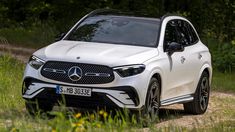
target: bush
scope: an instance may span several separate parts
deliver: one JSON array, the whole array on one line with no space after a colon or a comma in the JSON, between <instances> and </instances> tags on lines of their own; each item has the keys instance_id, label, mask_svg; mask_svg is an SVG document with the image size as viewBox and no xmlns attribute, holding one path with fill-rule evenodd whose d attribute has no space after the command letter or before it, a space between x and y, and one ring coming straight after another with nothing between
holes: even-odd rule
<instances>
[{"instance_id":1,"label":"bush","mask_svg":"<svg viewBox=\"0 0 235 132\"><path fill-rule=\"evenodd\" d=\"M226 73L226 72L230 72L230 73L234 71L235 69L235 45L229 44L221 44L216 50L212 50L212 57L214 69L215 67L218 71Z\"/></svg>"}]
</instances>

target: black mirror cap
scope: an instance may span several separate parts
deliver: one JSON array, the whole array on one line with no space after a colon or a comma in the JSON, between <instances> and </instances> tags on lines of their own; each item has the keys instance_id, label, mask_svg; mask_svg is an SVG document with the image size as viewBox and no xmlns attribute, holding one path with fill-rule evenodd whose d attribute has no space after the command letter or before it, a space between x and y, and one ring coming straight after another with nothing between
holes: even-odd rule
<instances>
[{"instance_id":1,"label":"black mirror cap","mask_svg":"<svg viewBox=\"0 0 235 132\"><path fill-rule=\"evenodd\" d=\"M62 40L63 38L66 34L64 33L62 33L58 35L55 37L55 42Z\"/></svg>"},{"instance_id":2,"label":"black mirror cap","mask_svg":"<svg viewBox=\"0 0 235 132\"><path fill-rule=\"evenodd\" d=\"M183 45L176 42L172 42L167 46L166 51L167 52L171 55L172 54L175 52L180 52L184 51L184 46Z\"/></svg>"}]
</instances>

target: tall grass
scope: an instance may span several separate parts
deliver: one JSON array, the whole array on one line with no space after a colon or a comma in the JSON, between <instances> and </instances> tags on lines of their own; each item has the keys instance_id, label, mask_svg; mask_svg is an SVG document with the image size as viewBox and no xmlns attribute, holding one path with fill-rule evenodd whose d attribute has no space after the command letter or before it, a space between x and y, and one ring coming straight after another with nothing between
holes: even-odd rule
<instances>
[{"instance_id":1,"label":"tall grass","mask_svg":"<svg viewBox=\"0 0 235 132\"><path fill-rule=\"evenodd\" d=\"M25 47L38 48L42 47L49 44L54 41L56 34L57 36L57 31L52 24L34 24L36 25L26 28L20 27L2 28L0 30L0 38L5 39L11 44ZM1 40L0 41L1 43Z\"/></svg>"},{"instance_id":2,"label":"tall grass","mask_svg":"<svg viewBox=\"0 0 235 132\"><path fill-rule=\"evenodd\" d=\"M212 90L224 92L231 92L235 93L235 75L234 71L233 73L225 73L219 72L215 70L213 73L212 84Z\"/></svg>"},{"instance_id":3,"label":"tall grass","mask_svg":"<svg viewBox=\"0 0 235 132\"><path fill-rule=\"evenodd\" d=\"M5 112L10 110L8 109L13 109L18 110L23 108L23 101L21 97L21 86L23 73L24 65L20 62L14 59L7 55L0 57L0 93L1 91L0 98L0 112Z\"/></svg>"}]
</instances>

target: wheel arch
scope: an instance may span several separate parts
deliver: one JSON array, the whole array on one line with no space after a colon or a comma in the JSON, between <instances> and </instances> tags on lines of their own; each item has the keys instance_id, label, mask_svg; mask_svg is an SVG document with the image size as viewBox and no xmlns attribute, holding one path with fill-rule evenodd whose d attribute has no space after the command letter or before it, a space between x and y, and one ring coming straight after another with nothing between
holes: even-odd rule
<instances>
[{"instance_id":1,"label":"wheel arch","mask_svg":"<svg viewBox=\"0 0 235 132\"><path fill-rule=\"evenodd\" d=\"M201 67L199 75L197 79L197 85L203 72L206 72L209 76L209 84L211 88L212 74L212 69L211 65L210 65L207 63L205 64Z\"/></svg>"},{"instance_id":2,"label":"wheel arch","mask_svg":"<svg viewBox=\"0 0 235 132\"><path fill-rule=\"evenodd\" d=\"M161 96L162 88L162 79L160 74L158 73L154 73L151 78L156 78L158 81L160 85L160 90L159 88L160 92L160 96Z\"/></svg>"}]
</instances>

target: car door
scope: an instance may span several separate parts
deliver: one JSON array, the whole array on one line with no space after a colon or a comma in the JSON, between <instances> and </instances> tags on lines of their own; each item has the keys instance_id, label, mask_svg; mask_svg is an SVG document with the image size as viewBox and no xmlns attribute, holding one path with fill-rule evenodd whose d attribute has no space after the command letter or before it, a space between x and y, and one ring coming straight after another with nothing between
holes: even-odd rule
<instances>
[{"instance_id":1,"label":"car door","mask_svg":"<svg viewBox=\"0 0 235 132\"><path fill-rule=\"evenodd\" d=\"M185 48L184 53L186 69L185 70L187 78L186 82L188 83L188 86L184 88L184 94L190 94L194 93L195 90L197 85L197 80L201 67L203 64L203 52L204 46L199 40L197 35L195 31L190 23L184 20L179 20L181 21L179 25L178 23L178 28L180 33L183 34L185 42L182 42Z\"/></svg>"},{"instance_id":2,"label":"car door","mask_svg":"<svg viewBox=\"0 0 235 132\"><path fill-rule=\"evenodd\" d=\"M180 52L176 52L172 54L168 54L167 52L164 53L168 56L169 62L169 68L166 72L166 86L164 91L162 94L163 98L167 99L177 97L184 95L190 94L192 90L193 84L192 74L194 74L194 71L192 71L193 64L195 64L191 58L191 53L193 50L193 48L189 47L190 43L188 39L189 37L187 33L186 35L185 29L181 29L184 24L182 20L172 20L167 23L165 32L164 41L164 49L166 52L166 48L172 43L170 42L175 42L181 44L185 47L184 51Z\"/></svg>"}]
</instances>

